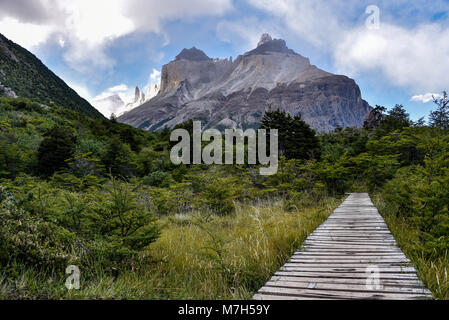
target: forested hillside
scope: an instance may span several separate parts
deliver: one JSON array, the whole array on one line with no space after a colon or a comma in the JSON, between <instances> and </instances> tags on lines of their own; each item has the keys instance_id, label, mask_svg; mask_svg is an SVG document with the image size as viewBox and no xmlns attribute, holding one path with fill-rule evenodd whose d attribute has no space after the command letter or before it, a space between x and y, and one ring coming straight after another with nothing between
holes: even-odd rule
<instances>
[{"instance_id":1,"label":"forested hillside","mask_svg":"<svg viewBox=\"0 0 449 320\"><path fill-rule=\"evenodd\" d=\"M61 79L45 66L38 58L28 51L0 34L0 96L5 95L5 90L12 91L19 97L35 99L41 103L48 105L54 105L66 108L94 117L104 117L88 102L82 98Z\"/></svg>"},{"instance_id":2,"label":"forested hillside","mask_svg":"<svg viewBox=\"0 0 449 320\"><path fill-rule=\"evenodd\" d=\"M91 118L66 109L46 107L27 99L0 98L0 298L238 298L249 298L286 260L314 228L324 221L348 191L365 191L370 193L404 251L416 265L419 274L436 298L449 298L449 282L447 277L449 238L449 121L448 98L437 101L429 123L411 121L402 106L397 106L387 113L385 108L377 107L362 129L338 129L334 132L318 136L299 117L291 117L280 111L268 111L262 122L263 128L280 128L280 145L282 153L278 175L263 177L254 165L212 166L201 165L175 166L169 160L170 131L150 133L108 120ZM65 288L65 268L71 264L79 266L82 273L81 289L69 291ZM179 126L190 129L192 121Z\"/></svg>"}]
</instances>

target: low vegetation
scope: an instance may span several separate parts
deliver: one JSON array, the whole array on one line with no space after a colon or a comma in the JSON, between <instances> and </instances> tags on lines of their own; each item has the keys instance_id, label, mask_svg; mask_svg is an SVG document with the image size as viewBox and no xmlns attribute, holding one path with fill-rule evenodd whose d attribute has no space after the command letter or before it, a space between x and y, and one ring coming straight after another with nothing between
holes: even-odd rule
<instances>
[{"instance_id":1,"label":"low vegetation","mask_svg":"<svg viewBox=\"0 0 449 320\"><path fill-rule=\"evenodd\" d=\"M257 166L247 164L228 166L184 165L174 166L169 159L169 130L153 133L144 132L110 120L90 118L66 109L47 108L32 100L1 98L0 107L0 298L123 298L248 299L290 256L343 199L345 192L369 192L401 246L417 267L419 274L436 298L448 299L449 187L449 117L447 98L439 99L427 126L423 121L411 122L403 106L397 106L387 113L384 107L376 107L375 116L360 129L348 128L317 136L299 117L290 117L281 111L270 111L264 117L263 128L280 128L281 157L278 174L261 177ZM64 285L67 265L78 265L81 271L81 289L68 291ZM192 121L179 126L191 130ZM289 124L284 132L278 123Z\"/></svg>"}]
</instances>

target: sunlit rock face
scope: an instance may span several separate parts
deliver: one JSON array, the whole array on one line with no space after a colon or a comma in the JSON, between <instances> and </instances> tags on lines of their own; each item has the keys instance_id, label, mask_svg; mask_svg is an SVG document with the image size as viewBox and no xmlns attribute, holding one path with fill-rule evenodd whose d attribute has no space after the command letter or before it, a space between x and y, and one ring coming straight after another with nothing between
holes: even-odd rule
<instances>
[{"instance_id":1,"label":"sunlit rock face","mask_svg":"<svg viewBox=\"0 0 449 320\"><path fill-rule=\"evenodd\" d=\"M332 74L311 65L309 60L288 48L285 41L281 39L272 39L270 35L264 34L255 49L244 54L235 59L211 59L202 51L196 48L184 49L175 60L162 67L162 72L160 89L156 97L120 117L119 121L147 130L155 131L167 127L171 128L178 124L191 119L201 120L204 128L257 128L263 115L271 104L271 109L281 109L293 115L301 114L304 120L319 132L331 131L337 127L360 127L372 108L362 99L360 90L355 81L345 76Z\"/></svg>"}]
</instances>

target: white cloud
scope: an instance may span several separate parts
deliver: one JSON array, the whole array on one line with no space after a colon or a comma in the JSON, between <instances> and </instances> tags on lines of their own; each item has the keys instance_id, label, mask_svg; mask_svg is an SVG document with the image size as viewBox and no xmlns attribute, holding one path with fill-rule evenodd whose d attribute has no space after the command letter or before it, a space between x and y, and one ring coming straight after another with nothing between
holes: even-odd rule
<instances>
[{"instance_id":1,"label":"white cloud","mask_svg":"<svg viewBox=\"0 0 449 320\"><path fill-rule=\"evenodd\" d=\"M150 76L150 84L159 84L161 80L161 72L155 69L154 68Z\"/></svg>"},{"instance_id":2,"label":"white cloud","mask_svg":"<svg viewBox=\"0 0 449 320\"><path fill-rule=\"evenodd\" d=\"M83 72L94 72L98 70L110 70L117 62L107 54L107 47L117 38L136 32L153 32L161 34L168 40L162 26L165 21L176 19L189 19L200 16L210 16L221 15L232 8L231 0L194 0L190 1L180 0L112 0L79 0L75 1L59 0L38 0L28 1L19 0L14 6L12 1L0 1L0 31L12 40L29 49L44 42L53 40L52 34L60 35L55 40L64 51L63 57L73 69ZM59 39L64 38L63 44Z\"/></svg>"},{"instance_id":3,"label":"white cloud","mask_svg":"<svg viewBox=\"0 0 449 320\"><path fill-rule=\"evenodd\" d=\"M92 105L98 109L102 114L108 117L113 113L117 115L121 114L125 111L129 111L126 105L133 102L135 97L135 87L132 88L125 84L119 84L105 90L95 97L89 99ZM149 83L143 89L143 91L146 95L148 89L150 85L157 84L159 85L161 81L161 72L155 69L153 69L149 77ZM120 96L121 102L115 98L111 99L112 96Z\"/></svg>"},{"instance_id":4,"label":"white cloud","mask_svg":"<svg viewBox=\"0 0 449 320\"><path fill-rule=\"evenodd\" d=\"M110 117L113 113L117 115L125 111L126 109L126 103L131 101L134 96L134 90L130 88L125 84L119 84L105 90L94 98L90 99L90 103L99 111L106 117Z\"/></svg>"},{"instance_id":5,"label":"white cloud","mask_svg":"<svg viewBox=\"0 0 449 320\"><path fill-rule=\"evenodd\" d=\"M267 17L259 18L255 25L262 31L268 26L278 25L284 36L288 36L298 42L303 41L331 57L337 72L353 76L367 73L380 79L386 79L390 84L418 92L437 92L449 88L449 28L446 20L435 23L429 22L431 16L445 8L443 1L437 0L431 3L420 0L411 2L403 0L395 1L380 0L376 3L380 8L380 30L371 30L365 27L365 22L368 16L365 12L366 7L372 3L368 1L306 0L247 0L252 6L267 13ZM221 25L227 32L226 37L230 39L237 38L245 38L254 43L251 26L243 20Z\"/></svg>"},{"instance_id":6,"label":"white cloud","mask_svg":"<svg viewBox=\"0 0 449 320\"><path fill-rule=\"evenodd\" d=\"M134 89L129 88L126 84L121 84L114 86L105 90L101 93L95 97L90 100L95 101L102 100L111 96L116 95L120 96L121 99L125 101L130 101L134 96Z\"/></svg>"},{"instance_id":7,"label":"white cloud","mask_svg":"<svg viewBox=\"0 0 449 320\"><path fill-rule=\"evenodd\" d=\"M339 70L350 75L354 75L364 72L380 70L392 84L418 91L441 91L449 87L449 42L443 39L449 39L449 29L435 24L427 24L418 26L412 29L407 29L383 23L379 30L369 30L365 28L359 28L347 33L343 41L337 45L334 56L336 65Z\"/></svg>"},{"instance_id":8,"label":"white cloud","mask_svg":"<svg viewBox=\"0 0 449 320\"><path fill-rule=\"evenodd\" d=\"M70 81L65 81L67 85L71 88L80 96L88 101L89 101L93 98L92 97L90 93L89 90L86 86Z\"/></svg>"},{"instance_id":9,"label":"white cloud","mask_svg":"<svg viewBox=\"0 0 449 320\"><path fill-rule=\"evenodd\" d=\"M269 21L261 21L260 19L253 17L248 17L237 22L228 20L220 21L217 25L216 31L219 38L222 41L230 43L240 51L248 51L254 49L260 39L262 33L268 33L275 38L279 38L280 31L278 25Z\"/></svg>"},{"instance_id":10,"label":"white cloud","mask_svg":"<svg viewBox=\"0 0 449 320\"><path fill-rule=\"evenodd\" d=\"M434 100L435 99L439 99L443 97L441 94L429 93L425 93L427 94L422 94L413 96L411 99L411 101L421 102L423 103L427 103Z\"/></svg>"},{"instance_id":11,"label":"white cloud","mask_svg":"<svg viewBox=\"0 0 449 320\"><path fill-rule=\"evenodd\" d=\"M112 87L107 90L108 91L112 93L116 93L125 92L129 91L129 89L127 85L125 84L121 84Z\"/></svg>"},{"instance_id":12,"label":"white cloud","mask_svg":"<svg viewBox=\"0 0 449 320\"><path fill-rule=\"evenodd\" d=\"M49 37L53 30L50 26L40 25L32 23L24 23L14 18L7 17L0 20L0 30L3 35L17 43L25 48L29 49L42 43L46 41Z\"/></svg>"},{"instance_id":13,"label":"white cloud","mask_svg":"<svg viewBox=\"0 0 449 320\"><path fill-rule=\"evenodd\" d=\"M131 18L123 16L124 4L123 0L87 0L67 1L63 0L58 2L61 10L66 12L67 16L65 20L65 26L71 35L82 41L93 44L98 44L110 39L116 38L132 32L135 28Z\"/></svg>"},{"instance_id":14,"label":"white cloud","mask_svg":"<svg viewBox=\"0 0 449 320\"><path fill-rule=\"evenodd\" d=\"M150 31L159 33L163 33L162 22L177 19L190 19L201 16L219 16L232 9L232 4L231 0L191 0L187 1L183 0L166 0L162 1L158 0L148 0L144 1L138 0L126 0L126 4L124 7L124 14L129 17L132 17L137 29L145 31Z\"/></svg>"},{"instance_id":15,"label":"white cloud","mask_svg":"<svg viewBox=\"0 0 449 320\"><path fill-rule=\"evenodd\" d=\"M344 6L347 10L349 6L345 1L343 5L341 1L328 0L324 1L308 0L299 1L295 0L248 0L248 2L258 9L266 11L278 19L278 24L285 26L285 28L293 32L298 36L312 44L317 46L326 47L339 39L335 35L343 29L338 20L342 12L341 7Z\"/></svg>"}]
</instances>

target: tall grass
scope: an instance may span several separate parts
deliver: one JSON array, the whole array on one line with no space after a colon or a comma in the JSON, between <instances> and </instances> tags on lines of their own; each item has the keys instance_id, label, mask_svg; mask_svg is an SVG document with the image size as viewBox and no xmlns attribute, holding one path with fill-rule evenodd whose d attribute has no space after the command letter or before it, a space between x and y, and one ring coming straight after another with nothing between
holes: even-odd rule
<instances>
[{"instance_id":1,"label":"tall grass","mask_svg":"<svg viewBox=\"0 0 449 320\"><path fill-rule=\"evenodd\" d=\"M15 292L15 296L74 299L248 299L284 264L312 231L328 218L341 201L332 198L328 198L311 207L299 208L294 211L282 200L250 204L236 204L236 213L228 216L217 216L205 213L193 213L186 215L178 215L162 219L160 223L164 224L162 236L150 246L146 253L148 261L136 270L124 272L115 277L108 275L99 275L88 281L81 281L81 290L68 292L64 285L65 279L44 279L40 276L27 272L20 276L17 284L18 288L27 288L32 291ZM12 292L5 282L0 282L0 298L11 298ZM41 290L42 281L46 281L45 290Z\"/></svg>"},{"instance_id":2,"label":"tall grass","mask_svg":"<svg viewBox=\"0 0 449 320\"><path fill-rule=\"evenodd\" d=\"M414 225L408 220L404 218L396 216L395 212L388 212L384 202L379 194L373 195L373 201L375 205L384 218L399 246L416 267L418 275L427 287L432 293L435 299L449 299L449 280L448 276L449 264L449 258L448 253L432 256L424 255L425 250L420 240L420 231L418 227Z\"/></svg>"}]
</instances>

